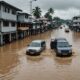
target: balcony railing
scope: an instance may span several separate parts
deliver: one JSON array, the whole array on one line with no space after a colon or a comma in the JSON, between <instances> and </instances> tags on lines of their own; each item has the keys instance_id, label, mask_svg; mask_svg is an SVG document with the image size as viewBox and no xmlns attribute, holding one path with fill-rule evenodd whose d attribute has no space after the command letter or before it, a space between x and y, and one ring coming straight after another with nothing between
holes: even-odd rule
<instances>
[{"instance_id":1,"label":"balcony railing","mask_svg":"<svg viewBox=\"0 0 80 80\"><path fill-rule=\"evenodd\" d=\"M80 19L76 20L73 20L73 22L80 22Z\"/></svg>"},{"instance_id":2,"label":"balcony railing","mask_svg":"<svg viewBox=\"0 0 80 80\"><path fill-rule=\"evenodd\" d=\"M10 13L1 12L0 10L0 18L2 19L14 21L17 21L17 15L14 15Z\"/></svg>"},{"instance_id":3,"label":"balcony railing","mask_svg":"<svg viewBox=\"0 0 80 80\"><path fill-rule=\"evenodd\" d=\"M15 27L2 27L1 30L1 32L13 32L17 30L17 28Z\"/></svg>"}]
</instances>

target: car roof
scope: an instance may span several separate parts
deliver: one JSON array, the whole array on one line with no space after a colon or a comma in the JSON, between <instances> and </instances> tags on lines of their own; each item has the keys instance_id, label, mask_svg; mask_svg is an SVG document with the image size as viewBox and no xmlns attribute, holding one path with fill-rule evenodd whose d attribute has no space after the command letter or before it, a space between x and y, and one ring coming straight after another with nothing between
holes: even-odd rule
<instances>
[{"instance_id":1,"label":"car roof","mask_svg":"<svg viewBox=\"0 0 80 80\"><path fill-rule=\"evenodd\" d=\"M64 38L57 38L57 40L56 38L57 42L66 42L68 41Z\"/></svg>"},{"instance_id":2,"label":"car roof","mask_svg":"<svg viewBox=\"0 0 80 80\"><path fill-rule=\"evenodd\" d=\"M35 40L33 41L32 42L40 43L45 41L43 40Z\"/></svg>"}]
</instances>

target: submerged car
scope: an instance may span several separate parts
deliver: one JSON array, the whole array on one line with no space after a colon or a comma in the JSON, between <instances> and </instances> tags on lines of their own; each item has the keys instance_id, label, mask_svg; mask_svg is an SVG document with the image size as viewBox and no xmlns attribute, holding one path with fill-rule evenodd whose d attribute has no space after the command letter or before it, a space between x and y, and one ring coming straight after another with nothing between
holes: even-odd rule
<instances>
[{"instance_id":1,"label":"submerged car","mask_svg":"<svg viewBox=\"0 0 80 80\"><path fill-rule=\"evenodd\" d=\"M43 40L35 40L33 41L32 41L30 45L29 44L26 52L27 55L40 55L40 51L41 53L46 47L46 42Z\"/></svg>"},{"instance_id":2,"label":"submerged car","mask_svg":"<svg viewBox=\"0 0 80 80\"><path fill-rule=\"evenodd\" d=\"M52 50L53 48L56 52L56 55L59 56L71 56L72 54L72 44L71 46L65 38L56 38L58 39L51 40L50 46Z\"/></svg>"}]
</instances>

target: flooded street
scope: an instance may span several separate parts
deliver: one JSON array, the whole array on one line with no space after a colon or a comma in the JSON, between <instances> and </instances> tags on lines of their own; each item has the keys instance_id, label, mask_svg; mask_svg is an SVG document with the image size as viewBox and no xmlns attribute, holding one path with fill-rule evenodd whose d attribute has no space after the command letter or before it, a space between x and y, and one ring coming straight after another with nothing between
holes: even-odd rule
<instances>
[{"instance_id":1,"label":"flooded street","mask_svg":"<svg viewBox=\"0 0 80 80\"><path fill-rule=\"evenodd\" d=\"M0 47L0 80L54 80L52 79L57 80L80 80L80 33L78 33L70 31L69 33L65 33L64 27L63 29L59 29L50 31L40 34L36 35L37 36L32 36L28 37L23 40L22 40L8 44L2 47ZM73 55L72 57L64 58L56 57L55 52L50 49L50 42L51 38L55 38L56 37L65 37L73 47L72 46L73 50ZM42 52L40 56L33 57L31 56L27 56L26 53L26 49L28 44L33 40L36 40L34 39L39 39L46 40L46 46L47 44L46 50Z\"/></svg>"}]
</instances>

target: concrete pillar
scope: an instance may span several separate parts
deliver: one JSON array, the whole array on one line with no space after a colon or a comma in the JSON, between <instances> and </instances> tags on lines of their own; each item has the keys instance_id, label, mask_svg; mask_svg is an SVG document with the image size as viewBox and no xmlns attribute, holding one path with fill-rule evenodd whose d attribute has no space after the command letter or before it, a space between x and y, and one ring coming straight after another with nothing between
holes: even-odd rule
<instances>
[{"instance_id":1,"label":"concrete pillar","mask_svg":"<svg viewBox=\"0 0 80 80\"><path fill-rule=\"evenodd\" d=\"M1 33L0 44L3 45L3 35Z\"/></svg>"},{"instance_id":2,"label":"concrete pillar","mask_svg":"<svg viewBox=\"0 0 80 80\"><path fill-rule=\"evenodd\" d=\"M11 36L11 32L9 35L9 41L11 42L12 41Z\"/></svg>"},{"instance_id":3,"label":"concrete pillar","mask_svg":"<svg viewBox=\"0 0 80 80\"><path fill-rule=\"evenodd\" d=\"M16 40L18 40L18 32L16 32Z\"/></svg>"},{"instance_id":4,"label":"concrete pillar","mask_svg":"<svg viewBox=\"0 0 80 80\"><path fill-rule=\"evenodd\" d=\"M29 28L28 30L28 37L29 35Z\"/></svg>"}]
</instances>

